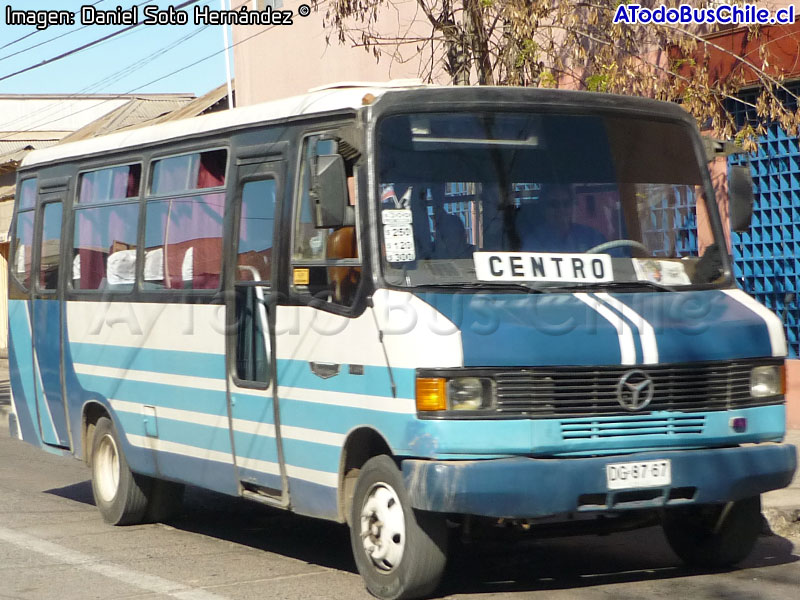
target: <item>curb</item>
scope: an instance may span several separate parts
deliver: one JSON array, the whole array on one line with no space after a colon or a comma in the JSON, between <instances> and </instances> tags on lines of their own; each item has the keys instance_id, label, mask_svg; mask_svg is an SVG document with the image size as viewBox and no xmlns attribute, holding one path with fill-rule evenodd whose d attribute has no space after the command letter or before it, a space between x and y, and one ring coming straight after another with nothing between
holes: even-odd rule
<instances>
[{"instance_id":1,"label":"curb","mask_svg":"<svg viewBox=\"0 0 800 600\"><path fill-rule=\"evenodd\" d=\"M764 532L784 537L788 537L800 538L800 508L765 508L762 513L769 527L769 532Z\"/></svg>"}]
</instances>

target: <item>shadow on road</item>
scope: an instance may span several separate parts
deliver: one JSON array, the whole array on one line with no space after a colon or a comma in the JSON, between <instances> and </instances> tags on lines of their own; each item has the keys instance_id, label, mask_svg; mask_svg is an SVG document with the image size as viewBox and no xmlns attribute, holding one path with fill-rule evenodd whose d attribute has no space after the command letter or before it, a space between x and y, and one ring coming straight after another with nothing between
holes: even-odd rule
<instances>
[{"instance_id":1,"label":"shadow on road","mask_svg":"<svg viewBox=\"0 0 800 600\"><path fill-rule=\"evenodd\" d=\"M666 582L720 571L692 569L683 566L670 550L659 527L600 537L594 536L521 541L509 546L485 544L475 547L459 547L448 566L448 571L440 591L441 595L575 589L595 586L633 582ZM760 539L753 553L740 567L744 568L772 566L797 562L791 541L778 536L765 536Z\"/></svg>"},{"instance_id":2,"label":"shadow on road","mask_svg":"<svg viewBox=\"0 0 800 600\"><path fill-rule=\"evenodd\" d=\"M661 582L659 586L680 585L684 579L716 572L685 568L672 553L658 527L610 535L539 539L528 538L510 543L484 541L473 544L453 543L446 576L439 591L440 595L577 589L603 585L636 582ZM352 573L357 573L350 549L348 529L343 525L296 515L205 490L189 487L186 493L184 509L169 525L184 531L200 534L293 558L311 564ZM793 552L792 541L776 535L762 536L752 554L740 568L758 568L794 563L800 560ZM90 481L46 491L51 494L86 504L93 504Z\"/></svg>"},{"instance_id":3,"label":"shadow on road","mask_svg":"<svg viewBox=\"0 0 800 600\"><path fill-rule=\"evenodd\" d=\"M93 506L95 505L91 487L91 483L89 480L82 482L59 488L55 488L43 491L45 493L50 494L79 502Z\"/></svg>"}]
</instances>

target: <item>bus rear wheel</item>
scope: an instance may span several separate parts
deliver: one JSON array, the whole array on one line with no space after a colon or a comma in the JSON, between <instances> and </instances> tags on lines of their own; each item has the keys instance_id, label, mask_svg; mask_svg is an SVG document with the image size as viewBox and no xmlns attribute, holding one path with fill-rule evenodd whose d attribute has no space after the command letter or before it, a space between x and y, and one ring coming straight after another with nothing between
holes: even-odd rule
<instances>
[{"instance_id":1,"label":"bus rear wheel","mask_svg":"<svg viewBox=\"0 0 800 600\"><path fill-rule=\"evenodd\" d=\"M354 490L350 525L351 543L357 567L370 593L385 600L412 599L430 594L439 584L446 564L447 531L443 515L414 510L409 503L402 477L393 460L384 454L369 459L362 468Z\"/></svg>"},{"instance_id":2,"label":"bus rear wheel","mask_svg":"<svg viewBox=\"0 0 800 600\"><path fill-rule=\"evenodd\" d=\"M108 417L100 417L97 421L92 444L92 487L95 503L105 521L115 525L137 524L144 521L148 506L148 495L151 482L148 478L136 476L131 472L125 459L116 429Z\"/></svg>"},{"instance_id":3,"label":"bus rear wheel","mask_svg":"<svg viewBox=\"0 0 800 600\"><path fill-rule=\"evenodd\" d=\"M662 526L670 546L686 565L715 568L731 566L745 559L753 549L761 529L761 510L760 495L721 505L703 505L665 511Z\"/></svg>"}]
</instances>

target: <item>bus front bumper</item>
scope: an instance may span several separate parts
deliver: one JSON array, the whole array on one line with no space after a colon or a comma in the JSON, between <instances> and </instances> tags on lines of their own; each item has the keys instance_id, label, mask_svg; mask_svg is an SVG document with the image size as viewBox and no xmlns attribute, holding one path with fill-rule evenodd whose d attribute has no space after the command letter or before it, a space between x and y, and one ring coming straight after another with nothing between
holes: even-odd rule
<instances>
[{"instance_id":1,"label":"bus front bumper","mask_svg":"<svg viewBox=\"0 0 800 600\"><path fill-rule=\"evenodd\" d=\"M788 444L764 444L732 448L648 452L600 457L547 459L523 457L479 460L426 460L410 459L402 461L402 471L411 503L415 508L429 511L509 518L533 518L577 512L597 512L725 502L753 496L789 485L797 466L796 447ZM671 465L671 484L661 487L609 490L606 478L606 465L667 459Z\"/></svg>"}]
</instances>

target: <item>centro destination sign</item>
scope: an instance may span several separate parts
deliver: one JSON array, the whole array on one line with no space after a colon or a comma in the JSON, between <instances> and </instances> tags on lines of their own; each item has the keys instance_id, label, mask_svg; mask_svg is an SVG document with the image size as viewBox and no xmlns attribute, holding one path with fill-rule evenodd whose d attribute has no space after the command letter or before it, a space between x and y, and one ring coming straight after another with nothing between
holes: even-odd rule
<instances>
[{"instance_id":1,"label":"centro destination sign","mask_svg":"<svg viewBox=\"0 0 800 600\"><path fill-rule=\"evenodd\" d=\"M606 254L591 255L574 253L498 252L475 252L473 255L477 279L485 281L553 281L577 283L584 282L600 282L613 281L612 264L611 257Z\"/></svg>"}]
</instances>

